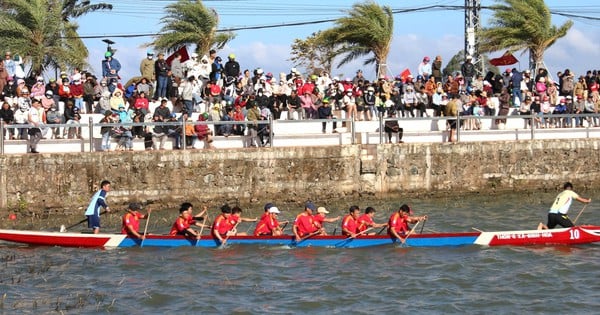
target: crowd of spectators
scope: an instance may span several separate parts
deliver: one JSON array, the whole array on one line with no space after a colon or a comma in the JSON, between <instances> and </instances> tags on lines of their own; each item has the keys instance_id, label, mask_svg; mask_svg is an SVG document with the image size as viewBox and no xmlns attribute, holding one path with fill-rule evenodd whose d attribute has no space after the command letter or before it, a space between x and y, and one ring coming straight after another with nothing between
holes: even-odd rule
<instances>
[{"instance_id":1,"label":"crowd of spectators","mask_svg":"<svg viewBox=\"0 0 600 315\"><path fill-rule=\"evenodd\" d=\"M178 52L168 63L163 53L159 53L156 59L150 50L140 64L140 75L124 83L119 74L122 66L111 51L106 52L102 65L102 75L99 80L93 73L73 69L71 73L61 72L58 80L52 78L47 81L39 74L33 71L26 78L20 58L13 58L9 51L0 64L0 89L2 93L2 107L0 114L6 124L30 124L31 100L39 99L44 110L42 131L44 136L56 138L71 138L82 137L78 127L52 128L51 124L78 124L82 113L98 113L104 116L102 122L108 123L179 122L192 119L193 114L198 113L198 121L235 121L246 122L239 124L216 124L214 130L217 135L249 135L250 146L264 146L270 141L267 119L320 119L343 118L358 120L373 120L385 117L423 117L431 113L435 116L467 116L463 129L479 129L478 116L507 116L512 108L518 113L537 116L534 120L525 119L525 129L533 123L539 128L564 127L582 127L584 120L578 117L551 118L549 114L598 113L600 72L590 71L577 77L567 69L552 78L545 69L540 69L534 74L509 67L501 73L477 73L470 57L466 58L459 71L447 76L442 75L442 59L438 55L432 63L428 56L423 59L414 78L409 72L393 77L382 75L373 80L365 78L359 69L354 77L338 78L324 72L303 75L293 67L289 73L274 74L260 68L243 70L234 54L229 54L225 63L214 49L202 57L193 52L187 61ZM175 149L180 148L182 140L192 144L195 138L205 141L205 146L210 147L212 131L205 125L198 124L183 133L176 124L135 127L102 128L102 149L109 150L111 137L119 137L119 149L132 150L132 138L138 137L146 140L148 149L163 149L166 136L175 138ZM27 139L26 129L6 129L8 139ZM599 126L598 118L594 116L588 118L588 125ZM506 121L499 118L495 123L501 127ZM335 122L331 132L336 132ZM326 122L322 131L326 133Z\"/></svg>"}]
</instances>

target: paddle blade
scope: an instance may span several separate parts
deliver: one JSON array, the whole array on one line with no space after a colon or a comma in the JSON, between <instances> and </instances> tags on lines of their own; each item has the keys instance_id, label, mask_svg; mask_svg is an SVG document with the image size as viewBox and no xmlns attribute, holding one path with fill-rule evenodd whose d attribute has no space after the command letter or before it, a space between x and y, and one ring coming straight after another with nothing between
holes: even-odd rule
<instances>
[{"instance_id":1,"label":"paddle blade","mask_svg":"<svg viewBox=\"0 0 600 315\"><path fill-rule=\"evenodd\" d=\"M66 225L61 225L60 228L60 232L63 233L67 231L66 227L64 226Z\"/></svg>"}]
</instances>

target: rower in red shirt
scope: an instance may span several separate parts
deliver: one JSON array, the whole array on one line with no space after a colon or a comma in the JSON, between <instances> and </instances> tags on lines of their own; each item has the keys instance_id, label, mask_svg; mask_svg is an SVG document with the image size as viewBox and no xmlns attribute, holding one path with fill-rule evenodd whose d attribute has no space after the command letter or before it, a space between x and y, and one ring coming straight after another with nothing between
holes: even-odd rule
<instances>
[{"instance_id":1,"label":"rower in red shirt","mask_svg":"<svg viewBox=\"0 0 600 315\"><path fill-rule=\"evenodd\" d=\"M404 238L400 235L407 235L410 230L408 224L413 224L423 220L427 220L427 216L411 216L412 212L411 208L408 205L404 204L398 209L398 211L392 214L389 220L388 225L388 234L392 237L399 239L404 243Z\"/></svg>"},{"instance_id":2,"label":"rower in red shirt","mask_svg":"<svg viewBox=\"0 0 600 315\"><path fill-rule=\"evenodd\" d=\"M242 210L239 206L235 206L232 210L232 214L229 218L229 223L232 227L231 231L233 236L245 236L249 235L245 232L237 232L237 226L242 222L256 222L259 220L256 218L251 218L243 217L241 216Z\"/></svg>"},{"instance_id":3,"label":"rower in red shirt","mask_svg":"<svg viewBox=\"0 0 600 315\"><path fill-rule=\"evenodd\" d=\"M368 235L373 235L376 233L362 233L365 231L370 228L375 228L384 227L388 225L386 223L378 224L373 221L373 217L375 214L376 210L372 207L367 207L364 214L360 215L357 220L358 226L358 233L360 233Z\"/></svg>"},{"instance_id":4,"label":"rower in red shirt","mask_svg":"<svg viewBox=\"0 0 600 315\"><path fill-rule=\"evenodd\" d=\"M196 239L200 239L200 234L193 229L191 227L189 223L189 218L191 214L188 209L190 208L182 207L179 210L180 216L177 218L172 227L169 234L174 236L175 235L182 235L190 237L195 237Z\"/></svg>"},{"instance_id":5,"label":"rower in red shirt","mask_svg":"<svg viewBox=\"0 0 600 315\"><path fill-rule=\"evenodd\" d=\"M205 220L204 216L206 215L207 211L207 207L203 205L203 210L199 213L195 215L191 215L193 214L193 206L190 202L186 202L182 203L181 208L186 208L190 214L190 216L186 219L189 221L187 221L190 226L194 225L200 227L210 227L202 222Z\"/></svg>"},{"instance_id":6,"label":"rower in red shirt","mask_svg":"<svg viewBox=\"0 0 600 315\"><path fill-rule=\"evenodd\" d=\"M258 236L262 236L266 235L273 236L277 236L282 235L282 230L276 216L281 213L277 207L273 206L268 209L268 215L263 217L259 222L256 227L253 235Z\"/></svg>"},{"instance_id":7,"label":"rower in red shirt","mask_svg":"<svg viewBox=\"0 0 600 315\"><path fill-rule=\"evenodd\" d=\"M230 220L232 209L226 204L221 207L221 214L216 217L213 223L211 234L218 240L222 243L225 238L230 234L234 226L230 224Z\"/></svg>"},{"instance_id":8,"label":"rower in red shirt","mask_svg":"<svg viewBox=\"0 0 600 315\"><path fill-rule=\"evenodd\" d=\"M139 232L139 219L147 219L151 209L148 209L148 213L144 215L140 213L141 207L139 203L130 203L127 212L122 219L122 234L126 234L130 237L140 239L145 239L145 235Z\"/></svg>"},{"instance_id":9,"label":"rower in red shirt","mask_svg":"<svg viewBox=\"0 0 600 315\"><path fill-rule=\"evenodd\" d=\"M302 213L298 214L293 224L293 228L292 228L296 241L301 241L303 237L310 235L314 235L322 233L324 229L315 225L314 220L312 213L316 210L316 206L311 202L307 202L305 205L305 209Z\"/></svg>"},{"instance_id":10,"label":"rower in red shirt","mask_svg":"<svg viewBox=\"0 0 600 315\"><path fill-rule=\"evenodd\" d=\"M334 218L327 218L326 215L330 213L329 212L325 207L318 207L317 210L317 214L313 216L314 223L317 228L321 228L323 232L319 235L328 235L324 226L324 223L332 223L336 222L340 219L340 215Z\"/></svg>"},{"instance_id":11,"label":"rower in red shirt","mask_svg":"<svg viewBox=\"0 0 600 315\"><path fill-rule=\"evenodd\" d=\"M348 236L351 237L355 237L358 232L358 227L357 220L359 216L360 212L360 211L359 207L354 205L349 208L349 214L348 214L343 218L342 223L342 235Z\"/></svg>"}]
</instances>

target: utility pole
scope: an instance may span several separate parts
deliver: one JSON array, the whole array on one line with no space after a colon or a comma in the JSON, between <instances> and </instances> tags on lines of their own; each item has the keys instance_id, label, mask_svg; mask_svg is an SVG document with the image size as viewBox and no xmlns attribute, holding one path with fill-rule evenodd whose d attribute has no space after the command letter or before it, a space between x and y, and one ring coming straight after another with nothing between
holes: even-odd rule
<instances>
[{"instance_id":1,"label":"utility pole","mask_svg":"<svg viewBox=\"0 0 600 315\"><path fill-rule=\"evenodd\" d=\"M465 45L464 49L465 53L464 59L468 55L472 56L473 63L477 71L481 74L483 74L484 68L484 62L479 53L479 41L477 37L480 27L480 20L481 0L465 0Z\"/></svg>"}]
</instances>

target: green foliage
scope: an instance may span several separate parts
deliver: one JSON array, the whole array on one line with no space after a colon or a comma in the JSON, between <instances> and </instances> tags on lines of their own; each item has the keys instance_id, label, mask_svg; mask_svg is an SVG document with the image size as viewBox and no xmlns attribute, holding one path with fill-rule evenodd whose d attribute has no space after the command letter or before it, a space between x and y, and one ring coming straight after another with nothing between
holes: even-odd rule
<instances>
[{"instance_id":1,"label":"green foliage","mask_svg":"<svg viewBox=\"0 0 600 315\"><path fill-rule=\"evenodd\" d=\"M464 50L461 50L455 54L445 66L442 72L444 79L449 75L455 75L456 73L461 71L461 67L464 62ZM494 66L489 63L489 59L487 55L482 55L485 65L485 73L481 73L484 75L489 71L491 71L495 73L499 73L499 69L495 66Z\"/></svg>"},{"instance_id":2,"label":"green foliage","mask_svg":"<svg viewBox=\"0 0 600 315\"><path fill-rule=\"evenodd\" d=\"M199 54L206 54L211 47L221 48L228 42L235 38L235 34L231 32L216 33L219 20L217 12L204 6L201 0L180 0L175 3L169 4L166 8L166 14L161 20L163 26L161 29L161 34L156 37L154 41L147 44L161 50L173 51L184 45L194 44L197 46L196 51Z\"/></svg>"},{"instance_id":3,"label":"green foliage","mask_svg":"<svg viewBox=\"0 0 600 315\"><path fill-rule=\"evenodd\" d=\"M321 31L315 33L303 40L301 39L295 39L291 47L291 60L296 67L307 69L307 73L314 74L319 74L320 70L324 70L328 73L331 73L333 61L335 54L335 46L321 37Z\"/></svg>"},{"instance_id":4,"label":"green foliage","mask_svg":"<svg viewBox=\"0 0 600 315\"><path fill-rule=\"evenodd\" d=\"M393 34L393 16L391 8L387 6L380 6L373 1L366 1L366 2L354 4L351 10L348 11L348 16L337 19L333 28L323 31L322 34L323 40L332 44L339 48L335 51L335 56L343 56L338 66L339 67L355 59L372 55L371 57L365 60L364 65L376 63L376 74L383 73L384 75L387 71L386 64Z\"/></svg>"},{"instance_id":5,"label":"green foliage","mask_svg":"<svg viewBox=\"0 0 600 315\"><path fill-rule=\"evenodd\" d=\"M492 6L493 14L490 23L491 27L483 28L479 35L481 39L480 46L480 51L485 52L492 52L502 50L510 50L514 51L523 50L528 50L537 69L543 62L543 56L546 49L552 45L560 38L565 36L573 24L573 22L569 20L559 27L552 25L551 18L551 14L549 9L543 0L497 0L499 4Z\"/></svg>"},{"instance_id":6,"label":"green foliage","mask_svg":"<svg viewBox=\"0 0 600 315\"><path fill-rule=\"evenodd\" d=\"M112 8L111 5L102 3L90 5L89 1L71 0L3 0L0 10L0 37L6 50L10 50L24 58L24 62L31 64L31 69L40 73L47 67L85 67L88 51L77 33L78 25L69 19L75 18L92 11Z\"/></svg>"}]
</instances>

